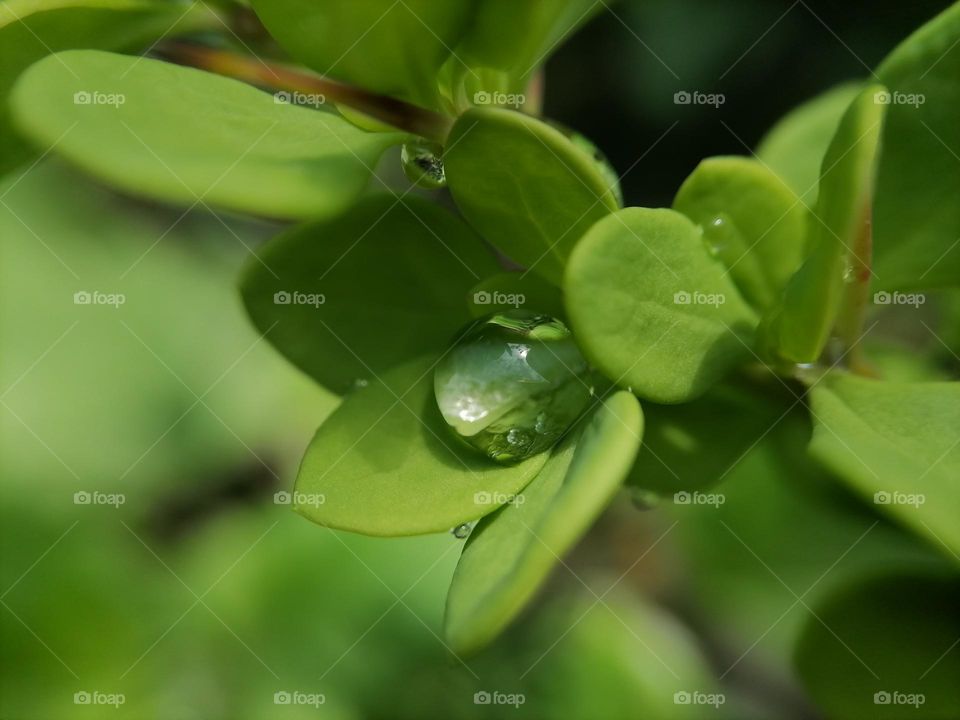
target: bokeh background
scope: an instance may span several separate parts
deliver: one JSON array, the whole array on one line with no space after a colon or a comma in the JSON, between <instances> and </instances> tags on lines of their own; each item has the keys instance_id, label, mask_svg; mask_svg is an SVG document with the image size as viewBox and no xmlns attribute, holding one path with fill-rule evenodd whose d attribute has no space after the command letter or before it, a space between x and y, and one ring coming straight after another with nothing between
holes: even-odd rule
<instances>
[{"instance_id":1,"label":"bokeh background","mask_svg":"<svg viewBox=\"0 0 960 720\"><path fill-rule=\"evenodd\" d=\"M299 455L336 400L282 360L247 323L234 283L241 264L279 226L144 203L110 192L51 157L0 180L0 303L2 422L0 506L0 718L178 718L673 717L673 692L724 690L726 703L709 717L817 719L791 668L791 649L807 608L838 579L874 569L936 563L927 550L886 524L856 540L876 520L801 456L781 462L791 442L810 432L803 417L792 418L723 480L723 507L649 506L625 492L504 638L477 658L452 659L441 640L444 595L463 542L449 535L387 541L334 532L297 517L276 493L291 489ZM905 35L947 5L943 2L793 2L782 0L624 0L601 13L548 62L545 113L593 137L622 175L627 205L667 206L681 181L705 155L743 154L789 108L843 80L862 78ZM123 306L76 306L70 296L83 289L125 293ZM674 105L680 90L724 93L721 107ZM476 705L474 692L523 693L521 708ZM117 709L74 702L83 691L124 695ZM83 492L123 495L115 506L77 503ZM275 705L277 692L317 696L317 704Z\"/></svg>"}]
</instances>

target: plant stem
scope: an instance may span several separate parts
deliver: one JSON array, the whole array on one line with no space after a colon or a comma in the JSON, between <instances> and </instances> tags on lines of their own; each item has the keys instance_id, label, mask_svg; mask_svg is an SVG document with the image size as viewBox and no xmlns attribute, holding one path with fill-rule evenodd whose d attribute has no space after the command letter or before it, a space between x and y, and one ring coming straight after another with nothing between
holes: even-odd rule
<instances>
[{"instance_id":1,"label":"plant stem","mask_svg":"<svg viewBox=\"0 0 960 720\"><path fill-rule=\"evenodd\" d=\"M452 117L387 96L371 92L293 67L244 56L231 52L179 41L172 41L165 44L155 52L162 57L176 63L195 67L263 87L291 92L323 95L326 99L346 106L388 125L443 144L453 123Z\"/></svg>"}]
</instances>

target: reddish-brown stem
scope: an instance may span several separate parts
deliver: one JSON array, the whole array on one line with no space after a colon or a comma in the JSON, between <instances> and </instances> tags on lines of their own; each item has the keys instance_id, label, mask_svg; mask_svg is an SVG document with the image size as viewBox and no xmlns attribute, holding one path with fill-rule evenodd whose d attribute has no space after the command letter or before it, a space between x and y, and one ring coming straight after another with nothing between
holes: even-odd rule
<instances>
[{"instance_id":1,"label":"reddish-brown stem","mask_svg":"<svg viewBox=\"0 0 960 720\"><path fill-rule=\"evenodd\" d=\"M454 120L450 117L391 97L371 92L293 67L244 56L231 52L179 41L167 42L155 52L170 61L199 68L259 86L283 91L322 95L327 100L344 105L388 125L443 144Z\"/></svg>"}]
</instances>

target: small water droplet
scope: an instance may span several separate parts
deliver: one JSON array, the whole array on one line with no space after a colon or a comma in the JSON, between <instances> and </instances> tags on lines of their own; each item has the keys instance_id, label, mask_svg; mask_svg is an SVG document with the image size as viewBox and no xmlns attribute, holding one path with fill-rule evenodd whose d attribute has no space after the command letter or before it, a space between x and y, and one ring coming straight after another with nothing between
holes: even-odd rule
<instances>
[{"instance_id":1,"label":"small water droplet","mask_svg":"<svg viewBox=\"0 0 960 720\"><path fill-rule=\"evenodd\" d=\"M433 377L437 404L447 424L459 439L499 462L511 464L551 448L587 407L590 397L589 388L582 380L591 372L565 325L555 318L526 311L516 310L494 314L471 326L437 366Z\"/></svg>"},{"instance_id":2,"label":"small water droplet","mask_svg":"<svg viewBox=\"0 0 960 720\"><path fill-rule=\"evenodd\" d=\"M630 496L632 504L636 509L644 511L656 508L660 503L661 499L659 495L651 491L638 488L631 488Z\"/></svg>"},{"instance_id":3,"label":"small water droplet","mask_svg":"<svg viewBox=\"0 0 960 720\"><path fill-rule=\"evenodd\" d=\"M857 274L856 270L850 260L846 259L844 264L843 275L843 282L850 284L856 281Z\"/></svg>"},{"instance_id":4,"label":"small water droplet","mask_svg":"<svg viewBox=\"0 0 960 720\"><path fill-rule=\"evenodd\" d=\"M719 213L703 226L703 239L709 254L714 257L718 257L724 254L731 245L730 239L730 235L736 231L730 219L724 213Z\"/></svg>"},{"instance_id":5,"label":"small water droplet","mask_svg":"<svg viewBox=\"0 0 960 720\"><path fill-rule=\"evenodd\" d=\"M358 389L364 388L369 385L369 381L364 378L357 378L354 382L354 387Z\"/></svg>"},{"instance_id":6,"label":"small water droplet","mask_svg":"<svg viewBox=\"0 0 960 720\"><path fill-rule=\"evenodd\" d=\"M469 523L464 523L455 527L451 530L451 534L458 539L464 539L468 537L472 529L472 525Z\"/></svg>"},{"instance_id":7,"label":"small water droplet","mask_svg":"<svg viewBox=\"0 0 960 720\"><path fill-rule=\"evenodd\" d=\"M446 183L445 171L442 156L442 147L438 144L422 140L403 144L401 151L401 161L403 169L407 177L418 186L430 189L436 189L444 187Z\"/></svg>"}]
</instances>

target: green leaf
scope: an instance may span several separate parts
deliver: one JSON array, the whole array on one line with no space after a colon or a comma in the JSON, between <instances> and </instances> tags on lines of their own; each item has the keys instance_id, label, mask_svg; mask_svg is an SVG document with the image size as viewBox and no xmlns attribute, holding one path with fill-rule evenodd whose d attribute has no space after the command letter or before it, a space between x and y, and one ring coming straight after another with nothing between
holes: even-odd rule
<instances>
[{"instance_id":1,"label":"green leaf","mask_svg":"<svg viewBox=\"0 0 960 720\"><path fill-rule=\"evenodd\" d=\"M813 699L828 717L936 720L957 716L960 706L960 656L951 645L960 634L960 585L956 578L915 572L908 574L878 576L844 588L813 610L799 639L796 654L796 663L800 676Z\"/></svg>"},{"instance_id":2,"label":"green leaf","mask_svg":"<svg viewBox=\"0 0 960 720\"><path fill-rule=\"evenodd\" d=\"M491 313L518 308L562 319L566 318L560 289L534 274L522 272L503 272L485 279L472 288L468 300L468 307L473 317L483 317Z\"/></svg>"},{"instance_id":3,"label":"green leaf","mask_svg":"<svg viewBox=\"0 0 960 720\"><path fill-rule=\"evenodd\" d=\"M644 404L647 428L644 438L644 451L638 455L628 481L633 487L665 494L702 489L713 485L726 478L767 433L786 413L794 398L783 393L765 391L763 396L745 382L729 382L714 387L703 396L690 403L679 405Z\"/></svg>"},{"instance_id":4,"label":"green leaf","mask_svg":"<svg viewBox=\"0 0 960 720\"><path fill-rule=\"evenodd\" d=\"M201 71L153 60L95 51L68 51L41 60L23 74L12 92L13 114L22 132L46 148L52 148L84 170L121 189L160 200L192 206L200 201L233 210L284 218L301 218L334 214L352 203L364 188L376 162L385 149L405 139L403 134L375 134L363 132L335 115L277 102L272 96L245 84Z\"/></svg>"},{"instance_id":5,"label":"green leaf","mask_svg":"<svg viewBox=\"0 0 960 720\"><path fill-rule=\"evenodd\" d=\"M884 114L885 105L875 102L875 95L884 92L883 86L871 85L862 91L846 111L823 160L816 211L810 223L810 255L787 285L781 305L767 318L763 342L768 353L787 361L801 363L814 362L820 357L840 312L847 286L865 287L869 276L870 227L876 159Z\"/></svg>"},{"instance_id":6,"label":"green leaf","mask_svg":"<svg viewBox=\"0 0 960 720\"><path fill-rule=\"evenodd\" d=\"M669 537L685 558L681 572L698 616L711 627L723 628L724 636L740 639L741 649L760 637L749 662L766 668L772 675L786 675L800 625L810 615L791 592L798 593L811 608L845 578L897 568L946 567L950 565L921 540L888 523L882 523L836 483L835 479L805 451L811 430L810 414L798 403L714 489L685 503L665 503L661 511L679 524ZM648 414L648 430L643 443L655 427Z\"/></svg>"},{"instance_id":7,"label":"green leaf","mask_svg":"<svg viewBox=\"0 0 960 720\"><path fill-rule=\"evenodd\" d=\"M559 285L566 260L577 241L593 223L618 207L614 193L591 157L556 129L537 119L517 112L493 108L477 108L464 113L453 126L444 158L449 186L457 205L468 221L488 240L516 262Z\"/></svg>"},{"instance_id":8,"label":"green leaf","mask_svg":"<svg viewBox=\"0 0 960 720\"><path fill-rule=\"evenodd\" d=\"M583 238L571 256L565 282L566 306L577 339L586 357L611 380L644 398L663 403L684 402L704 393L735 365L750 358L749 342L757 318L742 299L718 259L710 256L703 245L700 230L681 214L667 209L627 208L599 221Z\"/></svg>"},{"instance_id":9,"label":"green leaf","mask_svg":"<svg viewBox=\"0 0 960 720\"><path fill-rule=\"evenodd\" d=\"M810 451L875 507L925 538L941 551L947 550L956 558L960 551L960 482L960 443L957 439L957 430L960 426L960 382L898 383L872 380L839 373L826 379L811 390L811 409L816 421Z\"/></svg>"},{"instance_id":10,"label":"green leaf","mask_svg":"<svg viewBox=\"0 0 960 720\"><path fill-rule=\"evenodd\" d=\"M721 259L746 300L762 311L775 302L786 283L802 262L807 223L806 212L796 195L771 171L755 160L743 157L715 157L702 161L677 192L673 207L701 226L705 243Z\"/></svg>"},{"instance_id":11,"label":"green leaf","mask_svg":"<svg viewBox=\"0 0 960 720\"><path fill-rule=\"evenodd\" d=\"M320 525L371 535L398 536L442 532L490 513L529 483L546 463L545 453L513 466L501 466L461 444L445 424L436 405L433 390L434 357L412 360L370 380L368 385L347 396L337 410L320 426L302 461L293 498L296 511Z\"/></svg>"},{"instance_id":12,"label":"green leaf","mask_svg":"<svg viewBox=\"0 0 960 720\"><path fill-rule=\"evenodd\" d=\"M609 502L625 477L639 448L643 429L643 418L639 403L631 394L620 391L604 401L580 431L575 431L557 447L538 475L517 498L480 522L472 532L457 567L447 598L445 632L449 644L456 653L465 654L478 650L502 631L530 600L553 568L589 528Z\"/></svg>"},{"instance_id":13,"label":"green leaf","mask_svg":"<svg viewBox=\"0 0 960 720\"><path fill-rule=\"evenodd\" d=\"M883 288L930 288L960 285L960 205L955 201L960 193L960 124L955 121L960 104L960 46L960 4L954 4L914 33L893 51L877 70L880 79L889 89L888 117L883 140L883 152L878 171L874 225L876 286Z\"/></svg>"},{"instance_id":14,"label":"green leaf","mask_svg":"<svg viewBox=\"0 0 960 720\"><path fill-rule=\"evenodd\" d=\"M109 50L133 50L138 49L161 37L211 24L216 17L201 4L186 6L175 3L145 0L8 0L0 4L0 175L30 158L33 149L16 135L6 107L9 93L20 73L34 62L53 52L81 47Z\"/></svg>"},{"instance_id":15,"label":"green leaf","mask_svg":"<svg viewBox=\"0 0 960 720\"><path fill-rule=\"evenodd\" d=\"M797 107L777 122L759 143L756 154L760 161L780 176L808 208L813 208L816 200L822 161L828 147L846 110L862 88L862 83L845 83L836 86Z\"/></svg>"},{"instance_id":16,"label":"green leaf","mask_svg":"<svg viewBox=\"0 0 960 720\"><path fill-rule=\"evenodd\" d=\"M524 659L515 667L532 670L529 680L541 680L546 691L526 717L592 720L623 718L648 718L652 720L696 720L728 718L723 705L688 704L677 700L698 691L702 702L719 692L715 675L691 629L659 603L609 576L598 581L589 576L585 581L597 586L602 602L574 579L577 589L565 592L530 616L520 640L512 637L511 656ZM499 717L512 717L505 710Z\"/></svg>"},{"instance_id":17,"label":"green leaf","mask_svg":"<svg viewBox=\"0 0 960 720\"><path fill-rule=\"evenodd\" d=\"M466 0L363 0L359 2L317 2L313 0L252 0L251 4L268 30L289 53L319 73L374 91L431 106L437 105L437 74L458 41L469 20L473 2Z\"/></svg>"},{"instance_id":18,"label":"green leaf","mask_svg":"<svg viewBox=\"0 0 960 720\"><path fill-rule=\"evenodd\" d=\"M491 69L502 71L509 79L508 84L498 88L489 87L476 89L491 92L498 90L523 90L528 79L563 42L595 14L603 9L602 0L542 0L518 3L514 0L485 0L477 5L468 30L450 62L471 67L457 68L465 75L476 70Z\"/></svg>"},{"instance_id":19,"label":"green leaf","mask_svg":"<svg viewBox=\"0 0 960 720\"><path fill-rule=\"evenodd\" d=\"M391 196L379 195L366 198L337 218L298 226L270 242L248 264L241 284L244 301L254 323L286 357L324 385L340 393L350 388L356 381L384 371L402 361L432 352L439 353L451 344L457 331L472 319L463 301L477 279L496 271L496 263L478 239L462 221L435 204L413 197L401 201Z\"/></svg>"}]
</instances>

